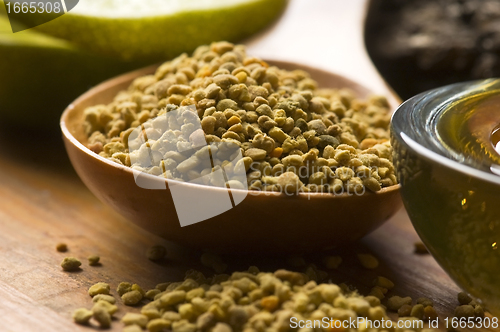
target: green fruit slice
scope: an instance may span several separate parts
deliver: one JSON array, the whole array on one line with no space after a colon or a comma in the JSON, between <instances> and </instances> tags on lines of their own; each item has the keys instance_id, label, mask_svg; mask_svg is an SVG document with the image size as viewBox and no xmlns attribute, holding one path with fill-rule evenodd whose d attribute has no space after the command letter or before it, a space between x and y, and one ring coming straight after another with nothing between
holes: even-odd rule
<instances>
[{"instance_id":1,"label":"green fruit slice","mask_svg":"<svg viewBox=\"0 0 500 332\"><path fill-rule=\"evenodd\" d=\"M127 63L89 54L78 49L67 41L58 39L29 30L24 31L13 34L2 3L0 3L0 122L8 121L19 123L30 126L46 126L50 124L57 126L59 117L65 107L77 97L93 86L108 78L141 66L143 64Z\"/></svg>"},{"instance_id":2,"label":"green fruit slice","mask_svg":"<svg viewBox=\"0 0 500 332\"><path fill-rule=\"evenodd\" d=\"M38 26L35 29L53 36L70 41L84 49L103 55L126 60L163 61L184 52L192 52L197 46L221 40L237 41L249 36L266 26L280 14L287 4L287 0L120 0L80 0L73 10L54 20ZM18 16L30 26L49 20L42 14Z\"/></svg>"}]
</instances>

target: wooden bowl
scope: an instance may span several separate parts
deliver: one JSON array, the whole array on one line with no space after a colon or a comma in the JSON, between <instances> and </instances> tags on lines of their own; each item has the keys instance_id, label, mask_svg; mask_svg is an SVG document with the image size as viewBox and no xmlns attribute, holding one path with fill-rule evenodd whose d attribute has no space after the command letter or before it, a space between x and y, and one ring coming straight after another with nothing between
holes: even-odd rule
<instances>
[{"instance_id":1,"label":"wooden bowl","mask_svg":"<svg viewBox=\"0 0 500 332\"><path fill-rule=\"evenodd\" d=\"M360 196L337 195L326 193L302 193L292 196L274 192L250 192L240 204L221 214L201 222L184 227L180 225L169 186L174 182L176 186L184 186L185 192L207 195L216 195L227 189L182 183L150 175L150 181L166 182L166 190L143 189L137 186L131 169L112 162L94 153L85 147L86 139L82 124L83 112L89 106L109 103L118 92L127 88L133 79L154 72L155 68L149 67L107 81L93 88L76 100L66 109L61 118L61 127L66 148L73 166L84 183L100 200L143 228L166 239L185 246L219 252L262 252L267 253L312 251L336 247L355 241L377 228L402 206L399 185L385 188L376 193L366 193ZM293 63L270 61L272 65L287 69L302 69L308 71L321 87L339 88L344 87L351 88L361 97L366 97L370 92L364 87L339 75ZM397 106L397 99L390 97L393 108ZM192 202L193 210L200 206L200 202Z\"/></svg>"}]
</instances>

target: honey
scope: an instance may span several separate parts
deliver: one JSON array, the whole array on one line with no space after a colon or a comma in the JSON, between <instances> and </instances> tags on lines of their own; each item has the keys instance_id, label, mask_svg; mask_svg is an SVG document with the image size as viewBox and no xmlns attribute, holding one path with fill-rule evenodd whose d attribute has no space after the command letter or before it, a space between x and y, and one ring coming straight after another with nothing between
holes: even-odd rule
<instances>
[{"instance_id":1,"label":"honey","mask_svg":"<svg viewBox=\"0 0 500 332\"><path fill-rule=\"evenodd\" d=\"M442 114L437 121L437 135L443 145L454 157L458 161L483 170L490 171L496 174L500 174L500 155L497 149L497 144L500 149L500 92L496 90L477 94L455 102L450 105Z\"/></svg>"},{"instance_id":2,"label":"honey","mask_svg":"<svg viewBox=\"0 0 500 332\"><path fill-rule=\"evenodd\" d=\"M439 263L457 283L495 315L500 315L500 251L498 247L500 240L500 154L497 150L500 140L500 81L492 80L481 83L465 83L431 91L421 96L417 96L401 106L393 118L391 133L398 179L402 186L402 197L411 220L422 240Z\"/></svg>"}]
</instances>

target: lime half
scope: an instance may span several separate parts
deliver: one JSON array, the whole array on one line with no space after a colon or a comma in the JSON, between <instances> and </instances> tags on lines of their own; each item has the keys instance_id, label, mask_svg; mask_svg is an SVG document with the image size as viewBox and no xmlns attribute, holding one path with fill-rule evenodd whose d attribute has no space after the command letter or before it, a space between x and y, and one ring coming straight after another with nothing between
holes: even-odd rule
<instances>
[{"instance_id":1,"label":"lime half","mask_svg":"<svg viewBox=\"0 0 500 332\"><path fill-rule=\"evenodd\" d=\"M51 124L57 129L59 116L67 105L81 94L93 86L108 78L133 69L142 64L128 63L90 54L80 50L65 40L55 38L30 30L20 32L13 34L2 3L0 4L0 122L14 122L29 126L46 126Z\"/></svg>"},{"instance_id":2,"label":"lime half","mask_svg":"<svg viewBox=\"0 0 500 332\"><path fill-rule=\"evenodd\" d=\"M35 28L37 30L56 37L70 41L81 48L98 54L126 60L163 61L184 52L190 52L200 45L222 40L235 42L249 36L263 28L281 14L288 0L80 0L74 9L62 16ZM25 23L32 27L37 21L44 22L48 19L41 14L25 17Z\"/></svg>"}]
</instances>

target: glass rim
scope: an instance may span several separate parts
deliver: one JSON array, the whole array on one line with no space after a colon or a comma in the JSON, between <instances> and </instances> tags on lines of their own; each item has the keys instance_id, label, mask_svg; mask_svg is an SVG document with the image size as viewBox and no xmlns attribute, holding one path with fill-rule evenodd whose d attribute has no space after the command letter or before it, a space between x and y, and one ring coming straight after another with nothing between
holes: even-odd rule
<instances>
[{"instance_id":1,"label":"glass rim","mask_svg":"<svg viewBox=\"0 0 500 332\"><path fill-rule=\"evenodd\" d=\"M445 153L446 149L434 135L437 131L435 119L451 104L461 99L478 93L498 90L500 94L500 78L491 78L493 79L479 80L452 84L423 92L405 101L396 109L391 118L391 135L397 138L398 142L419 156L445 167L456 171L468 176L500 186L500 164L497 170L498 176L493 171L489 172L461 162L452 158L452 152Z\"/></svg>"}]
</instances>

